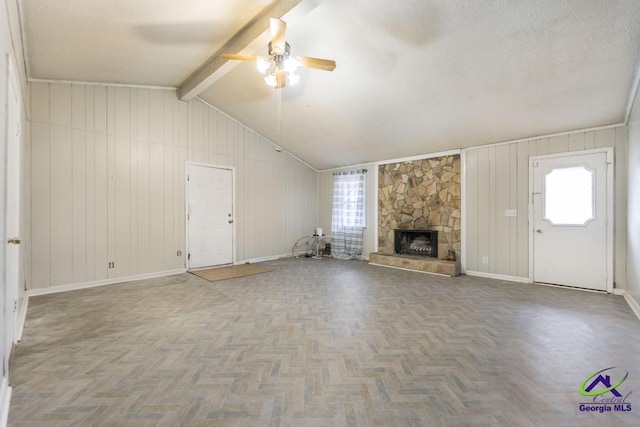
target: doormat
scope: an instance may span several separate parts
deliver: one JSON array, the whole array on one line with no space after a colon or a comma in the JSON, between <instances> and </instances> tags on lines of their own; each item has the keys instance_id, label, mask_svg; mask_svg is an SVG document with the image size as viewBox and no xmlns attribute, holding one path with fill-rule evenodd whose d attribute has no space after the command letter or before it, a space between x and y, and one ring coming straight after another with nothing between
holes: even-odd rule
<instances>
[{"instance_id":1,"label":"doormat","mask_svg":"<svg viewBox=\"0 0 640 427\"><path fill-rule=\"evenodd\" d=\"M214 268L189 272L211 282L246 276L267 272L271 270L266 268L249 264L242 264L242 265L223 267Z\"/></svg>"}]
</instances>

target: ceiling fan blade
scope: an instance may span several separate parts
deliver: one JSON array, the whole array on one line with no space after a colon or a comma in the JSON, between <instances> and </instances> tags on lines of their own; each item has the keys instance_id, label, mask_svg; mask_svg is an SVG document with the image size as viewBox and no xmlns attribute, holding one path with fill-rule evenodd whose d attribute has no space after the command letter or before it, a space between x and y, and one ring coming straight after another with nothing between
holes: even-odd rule
<instances>
[{"instance_id":1,"label":"ceiling fan blade","mask_svg":"<svg viewBox=\"0 0 640 427\"><path fill-rule=\"evenodd\" d=\"M298 59L301 66L329 71L333 71L336 67L336 62L332 60L317 58L300 56Z\"/></svg>"},{"instance_id":2,"label":"ceiling fan blade","mask_svg":"<svg viewBox=\"0 0 640 427\"><path fill-rule=\"evenodd\" d=\"M275 87L276 89L283 88L286 86L287 78L287 74L285 70L279 70L275 72L276 81L276 85Z\"/></svg>"},{"instance_id":3,"label":"ceiling fan blade","mask_svg":"<svg viewBox=\"0 0 640 427\"><path fill-rule=\"evenodd\" d=\"M280 55L282 55L285 51L285 45L286 23L278 18L270 18L271 48L272 46L273 51Z\"/></svg>"},{"instance_id":4,"label":"ceiling fan blade","mask_svg":"<svg viewBox=\"0 0 640 427\"><path fill-rule=\"evenodd\" d=\"M231 60L255 60L259 57L252 55L233 54L229 53L224 53L220 54L220 58Z\"/></svg>"}]
</instances>

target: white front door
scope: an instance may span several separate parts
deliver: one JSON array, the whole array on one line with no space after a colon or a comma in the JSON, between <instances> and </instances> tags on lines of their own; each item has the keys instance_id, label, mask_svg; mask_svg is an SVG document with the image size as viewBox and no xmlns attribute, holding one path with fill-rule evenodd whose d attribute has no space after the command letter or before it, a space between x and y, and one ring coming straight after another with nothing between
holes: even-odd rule
<instances>
[{"instance_id":1,"label":"white front door","mask_svg":"<svg viewBox=\"0 0 640 427\"><path fill-rule=\"evenodd\" d=\"M189 164L187 168L187 178L188 198L187 202L188 252L187 256L189 269L228 264L233 263L233 171L228 169Z\"/></svg>"},{"instance_id":2,"label":"white front door","mask_svg":"<svg viewBox=\"0 0 640 427\"><path fill-rule=\"evenodd\" d=\"M533 234L533 280L537 282L555 284L595 290L612 291L611 274L611 245L609 221L612 209L608 195L611 177L607 167L611 151L590 152L581 154L559 155L554 157L546 156L531 159L531 166L533 170Z\"/></svg>"}]
</instances>

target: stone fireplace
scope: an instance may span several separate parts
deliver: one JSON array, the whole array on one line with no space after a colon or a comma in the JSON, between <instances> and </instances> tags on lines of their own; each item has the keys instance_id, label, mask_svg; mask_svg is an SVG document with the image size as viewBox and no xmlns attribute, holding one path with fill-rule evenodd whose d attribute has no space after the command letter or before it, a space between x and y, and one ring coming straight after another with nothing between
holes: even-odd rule
<instances>
[{"instance_id":1,"label":"stone fireplace","mask_svg":"<svg viewBox=\"0 0 640 427\"><path fill-rule=\"evenodd\" d=\"M372 262L392 266L453 275L459 274L460 269L458 261L449 261L453 253L458 260L461 248L461 189L460 158L458 154L382 165L378 167L378 254L373 254ZM397 231L412 231L437 231L437 237L429 243L436 246L430 250L431 258L415 252L428 252L425 248L426 240L422 238L414 248L414 253L396 253ZM395 261L387 257L396 257Z\"/></svg>"}]
</instances>

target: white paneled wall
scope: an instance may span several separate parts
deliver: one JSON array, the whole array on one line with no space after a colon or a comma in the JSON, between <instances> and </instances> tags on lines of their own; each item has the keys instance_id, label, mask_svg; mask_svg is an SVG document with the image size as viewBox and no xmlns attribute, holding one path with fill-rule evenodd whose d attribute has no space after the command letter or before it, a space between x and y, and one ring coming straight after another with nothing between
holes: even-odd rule
<instances>
[{"instance_id":1,"label":"white paneled wall","mask_svg":"<svg viewBox=\"0 0 640 427\"><path fill-rule=\"evenodd\" d=\"M628 171L628 207L627 214L628 218L627 243L626 277L627 281L627 291L634 299L636 304L640 304L640 96L636 95L635 101L632 111L629 123Z\"/></svg>"},{"instance_id":2,"label":"white paneled wall","mask_svg":"<svg viewBox=\"0 0 640 427\"><path fill-rule=\"evenodd\" d=\"M95 85L33 82L31 86L32 256L29 289L35 289L176 270L185 267L185 162L191 161L228 166L235 168L237 238L235 244L235 261L249 260L287 254L296 238L311 231L318 223L318 173L286 153L276 153L274 146L247 128L197 99L184 103L177 101L175 91ZM108 262L115 262L115 268L108 268Z\"/></svg>"},{"instance_id":3,"label":"white paneled wall","mask_svg":"<svg viewBox=\"0 0 640 427\"><path fill-rule=\"evenodd\" d=\"M627 128L622 126L592 131L588 131L547 138L535 139L470 149L466 149L466 271L522 278L529 278L529 232L528 225L529 157L533 156L605 147L614 147L615 165L615 190L614 281L618 288L625 288L626 215ZM503 212L507 209L517 209L517 217L506 217ZM481 262L483 257L488 257L488 265Z\"/></svg>"}]
</instances>

